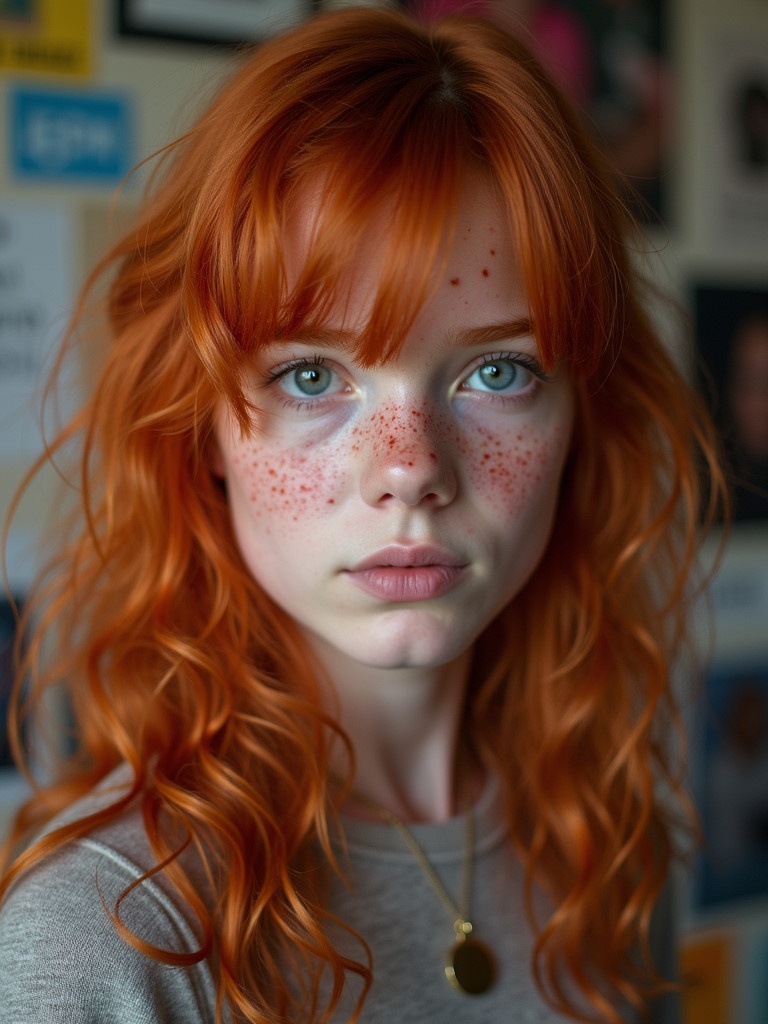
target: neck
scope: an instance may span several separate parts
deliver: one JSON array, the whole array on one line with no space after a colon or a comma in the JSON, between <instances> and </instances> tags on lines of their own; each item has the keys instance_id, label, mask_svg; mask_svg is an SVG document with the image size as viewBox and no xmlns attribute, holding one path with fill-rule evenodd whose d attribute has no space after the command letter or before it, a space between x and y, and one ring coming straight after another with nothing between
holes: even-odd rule
<instances>
[{"instance_id":1,"label":"neck","mask_svg":"<svg viewBox=\"0 0 768 1024\"><path fill-rule=\"evenodd\" d=\"M449 664L433 668L379 669L349 661L335 651L325 650L320 641L310 640L328 679L327 707L352 742L356 767L353 783L354 792L407 822L442 821L457 813L468 795L464 786L457 786L459 771L466 772L467 749L460 741L462 714L471 651ZM356 816L371 817L371 809L351 799L343 810ZM332 769L346 775L346 760L339 744L332 759Z\"/></svg>"}]
</instances>

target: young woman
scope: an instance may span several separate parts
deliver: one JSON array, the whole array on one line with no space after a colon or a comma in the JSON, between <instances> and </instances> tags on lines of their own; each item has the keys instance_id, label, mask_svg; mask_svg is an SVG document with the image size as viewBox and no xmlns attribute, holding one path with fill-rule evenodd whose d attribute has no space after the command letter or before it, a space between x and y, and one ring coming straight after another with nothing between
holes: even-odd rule
<instances>
[{"instance_id":1,"label":"young woman","mask_svg":"<svg viewBox=\"0 0 768 1024\"><path fill-rule=\"evenodd\" d=\"M12 841L35 839L6 868L0 907L0 996L9 1020L31 1022L351 1021L677 1021L668 881L680 787L666 732L675 721L668 666L681 641L698 531L702 457L715 467L712 442L699 407L653 332L634 270L636 241L599 161L573 114L524 47L488 23L455 17L427 29L396 13L348 10L316 18L249 57L188 135L167 153L168 165L130 233L100 268L111 273L104 364L92 400L58 442L61 450L81 438L82 529L57 556L33 607L28 663L33 699L62 686L73 710L76 756L23 810ZM41 643L57 627L56 654L42 666Z\"/></svg>"}]
</instances>

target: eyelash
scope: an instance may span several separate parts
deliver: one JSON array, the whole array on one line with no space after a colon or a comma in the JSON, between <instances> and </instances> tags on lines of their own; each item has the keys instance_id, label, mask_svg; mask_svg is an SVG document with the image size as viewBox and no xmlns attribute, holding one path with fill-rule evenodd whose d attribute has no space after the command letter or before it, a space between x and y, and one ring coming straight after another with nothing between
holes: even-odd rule
<instances>
[{"instance_id":1,"label":"eyelash","mask_svg":"<svg viewBox=\"0 0 768 1024\"><path fill-rule=\"evenodd\" d=\"M553 382L555 378L545 372L536 358L525 353L501 351L484 355L465 375L460 386L460 390L471 376L484 366L501 361L506 361L520 367L530 373L534 379L534 387L529 390L507 394L501 393L494 395L490 392L467 388L462 388L466 394L481 394L485 397L491 396L495 401L512 403L529 401L539 391L539 385Z\"/></svg>"},{"instance_id":2,"label":"eyelash","mask_svg":"<svg viewBox=\"0 0 768 1024\"><path fill-rule=\"evenodd\" d=\"M506 360L527 370L535 377L543 383L550 383L554 380L553 376L549 375L545 372L536 358L524 353L502 352L498 352L483 356L481 360L470 372L472 372L482 366L502 360Z\"/></svg>"},{"instance_id":3,"label":"eyelash","mask_svg":"<svg viewBox=\"0 0 768 1024\"><path fill-rule=\"evenodd\" d=\"M312 367L316 366L327 367L327 360L321 356L315 356L311 357L300 357L278 366L268 371L265 375L264 387L268 387L294 371L303 367Z\"/></svg>"},{"instance_id":4,"label":"eyelash","mask_svg":"<svg viewBox=\"0 0 768 1024\"><path fill-rule=\"evenodd\" d=\"M318 355L310 357L299 357L276 367L266 372L262 388L268 388L277 383L291 373L304 367L322 367L329 368L329 362L325 357ZM308 397L306 401L295 398L282 391L278 391L279 399L282 405L287 408L298 411L306 407L317 406L322 400L322 396L313 399Z\"/></svg>"}]
</instances>

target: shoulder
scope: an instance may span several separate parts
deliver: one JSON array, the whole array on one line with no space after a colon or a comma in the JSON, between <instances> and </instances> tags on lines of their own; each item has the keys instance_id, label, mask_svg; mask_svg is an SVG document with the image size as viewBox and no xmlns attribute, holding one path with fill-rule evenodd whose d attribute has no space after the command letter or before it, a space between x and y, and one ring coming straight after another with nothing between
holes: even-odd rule
<instances>
[{"instance_id":1,"label":"shoulder","mask_svg":"<svg viewBox=\"0 0 768 1024\"><path fill-rule=\"evenodd\" d=\"M121 921L144 943L175 953L192 953L199 945L193 924L174 898L172 889L150 879L135 885L152 865L151 849L143 828L141 812L136 808L106 828L63 847L31 869L12 887L0 908L0 1003L9 1020L22 1024L39 1024L60 1021L82 1024L106 1020L119 1024L175 1024L190 1021L213 1021L214 985L208 965L204 961L188 968L170 967L142 954L120 935L113 916L118 906Z\"/></svg>"}]
</instances>

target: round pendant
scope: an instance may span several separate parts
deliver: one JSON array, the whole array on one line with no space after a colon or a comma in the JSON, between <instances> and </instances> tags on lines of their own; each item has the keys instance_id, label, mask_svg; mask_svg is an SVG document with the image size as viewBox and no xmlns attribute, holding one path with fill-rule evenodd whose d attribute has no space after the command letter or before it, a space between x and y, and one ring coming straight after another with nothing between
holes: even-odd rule
<instances>
[{"instance_id":1,"label":"round pendant","mask_svg":"<svg viewBox=\"0 0 768 1024\"><path fill-rule=\"evenodd\" d=\"M489 948L483 943L471 937L467 937L456 942L449 951L445 972L448 979L455 987L466 994L475 995L485 993L494 983L496 970L494 958Z\"/></svg>"}]
</instances>

